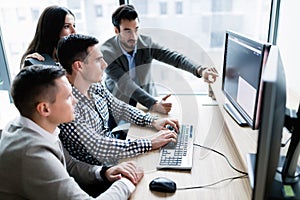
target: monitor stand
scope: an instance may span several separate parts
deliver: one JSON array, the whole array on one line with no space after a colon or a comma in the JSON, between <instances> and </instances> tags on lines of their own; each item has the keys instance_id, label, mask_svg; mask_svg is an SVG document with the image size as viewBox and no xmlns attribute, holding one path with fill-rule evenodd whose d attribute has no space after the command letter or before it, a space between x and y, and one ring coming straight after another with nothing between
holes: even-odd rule
<instances>
[{"instance_id":1,"label":"monitor stand","mask_svg":"<svg viewBox=\"0 0 300 200\"><path fill-rule=\"evenodd\" d=\"M232 105L233 104L227 103L226 102L223 106L224 108L229 114L239 125L243 127L248 126L248 124L245 120L240 114Z\"/></svg>"},{"instance_id":2,"label":"monitor stand","mask_svg":"<svg viewBox=\"0 0 300 200\"><path fill-rule=\"evenodd\" d=\"M281 173L279 173L282 169L285 160L285 156L281 156L279 162L278 166L271 189L270 194L268 198L270 200L287 200L285 199L294 200L300 200L300 181L297 182L292 184L288 184L291 186L295 196L293 198L284 195L282 177ZM255 168L256 154L251 153L247 155L247 157L248 173L251 187L253 188L254 186ZM298 165L297 170L297 171L300 169Z\"/></svg>"}]
</instances>

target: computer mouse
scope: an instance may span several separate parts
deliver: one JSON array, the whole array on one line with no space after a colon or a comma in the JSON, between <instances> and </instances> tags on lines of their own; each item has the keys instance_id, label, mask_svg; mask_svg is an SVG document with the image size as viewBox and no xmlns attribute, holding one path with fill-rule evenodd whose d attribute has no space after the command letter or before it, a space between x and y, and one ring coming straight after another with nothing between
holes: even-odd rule
<instances>
[{"instance_id":1,"label":"computer mouse","mask_svg":"<svg viewBox=\"0 0 300 200\"><path fill-rule=\"evenodd\" d=\"M176 191L176 183L173 181L165 177L157 177L150 182L149 187L151 191L156 191L160 192L173 193Z\"/></svg>"}]
</instances>

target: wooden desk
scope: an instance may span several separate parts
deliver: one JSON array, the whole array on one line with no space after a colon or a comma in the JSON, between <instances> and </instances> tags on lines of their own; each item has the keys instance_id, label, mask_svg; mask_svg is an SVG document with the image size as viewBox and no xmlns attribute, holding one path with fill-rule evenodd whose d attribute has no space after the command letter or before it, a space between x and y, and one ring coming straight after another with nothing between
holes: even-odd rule
<instances>
[{"instance_id":1,"label":"wooden desk","mask_svg":"<svg viewBox=\"0 0 300 200\"><path fill-rule=\"evenodd\" d=\"M223 106L227 100L225 96L221 90L221 79L217 79L215 83L211 85L213 90L220 109L219 109L227 126L229 135L236 147L236 152L237 150L241 158L241 164L245 167L243 168L247 169L247 164L246 157L248 153L255 153L257 149L257 142L258 132L256 129L255 131L248 127L240 127L224 109Z\"/></svg>"},{"instance_id":2,"label":"wooden desk","mask_svg":"<svg viewBox=\"0 0 300 200\"><path fill-rule=\"evenodd\" d=\"M134 193L132 194L131 199L181 199L188 198L189 200L198 199L251 199L251 188L249 184L249 180L246 178L223 182L211 187L201 188L203 189L178 190L173 194L153 192L149 191L149 183L155 178L161 176L167 177L175 181L178 188L197 186L204 186L221 180L227 178L242 175L235 171L229 166L224 158L213 152L194 146L193 169L189 171L156 170L156 165L158 161L159 151L152 151L134 158L137 163L144 168L145 173L144 177L138 185ZM197 95L180 95L172 97L173 107L172 111L169 113L169 117L174 117L179 119L180 123L187 124L193 124L195 127L195 133L194 143L200 144L212 148L221 152L226 155L232 164L237 168L243 171L247 171L244 162L229 132L222 113L217 105L211 102L207 101L207 96ZM150 129L141 128L136 126L131 126L128 134L128 138L153 137L157 131Z\"/></svg>"}]
</instances>

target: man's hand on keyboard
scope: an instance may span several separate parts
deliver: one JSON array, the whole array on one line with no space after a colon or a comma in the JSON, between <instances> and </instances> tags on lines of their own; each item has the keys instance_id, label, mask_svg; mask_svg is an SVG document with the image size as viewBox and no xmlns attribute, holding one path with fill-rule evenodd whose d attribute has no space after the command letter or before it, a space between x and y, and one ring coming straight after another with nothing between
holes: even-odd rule
<instances>
[{"instance_id":1,"label":"man's hand on keyboard","mask_svg":"<svg viewBox=\"0 0 300 200\"><path fill-rule=\"evenodd\" d=\"M157 119L152 122L152 126L158 130L167 130L169 129L165 127L168 125L169 125L173 127L174 127L175 131L178 132L179 128L179 123L177 119L165 118L161 118Z\"/></svg>"},{"instance_id":2,"label":"man's hand on keyboard","mask_svg":"<svg viewBox=\"0 0 300 200\"><path fill-rule=\"evenodd\" d=\"M170 142L176 142L177 135L174 131L166 130L162 130L158 132L158 135L154 137L151 141L152 144L152 148L153 150L158 149L163 146Z\"/></svg>"}]
</instances>

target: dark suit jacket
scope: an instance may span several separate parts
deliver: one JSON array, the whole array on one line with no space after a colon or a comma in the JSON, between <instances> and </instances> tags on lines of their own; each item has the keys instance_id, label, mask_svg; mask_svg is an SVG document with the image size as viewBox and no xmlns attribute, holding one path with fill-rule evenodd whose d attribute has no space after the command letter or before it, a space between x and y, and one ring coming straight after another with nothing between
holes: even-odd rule
<instances>
[{"instance_id":1,"label":"dark suit jacket","mask_svg":"<svg viewBox=\"0 0 300 200\"><path fill-rule=\"evenodd\" d=\"M137 46L137 51L135 59L136 69L136 79L132 80L128 73L129 69L127 57L122 52L119 45L118 36L113 37L108 40L102 45L101 50L105 60L108 64L106 71L107 77L105 81L106 87L118 98L128 103L131 98L136 101L149 108L157 101L152 95L155 95L155 89L152 82L151 73L151 63L153 59L163 62L192 73L199 77L196 72L197 68L201 67L194 64L186 57L178 53L161 46L153 41L149 36L139 35Z\"/></svg>"}]
</instances>

